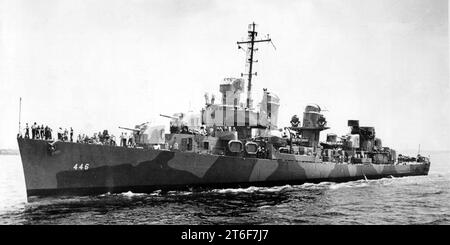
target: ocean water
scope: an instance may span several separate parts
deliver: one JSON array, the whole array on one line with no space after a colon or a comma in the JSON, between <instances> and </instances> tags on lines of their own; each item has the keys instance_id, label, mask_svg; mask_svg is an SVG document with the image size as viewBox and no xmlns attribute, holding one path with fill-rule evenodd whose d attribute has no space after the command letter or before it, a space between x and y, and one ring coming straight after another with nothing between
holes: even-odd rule
<instances>
[{"instance_id":1,"label":"ocean water","mask_svg":"<svg viewBox=\"0 0 450 245\"><path fill-rule=\"evenodd\" d=\"M0 155L0 224L189 224L266 224L270 225L277 224L330 224L334 225L343 224L450 224L450 152L431 152L423 155L430 155L432 162L429 176L396 178L338 183L326 182L318 184L289 185L272 187L256 187L229 189L216 189L189 192L175 191L163 193L159 191L147 194L129 192L117 194L106 193L93 196L65 196L38 198L34 197L27 203L24 178L20 157L16 155L10 156Z\"/></svg>"}]
</instances>

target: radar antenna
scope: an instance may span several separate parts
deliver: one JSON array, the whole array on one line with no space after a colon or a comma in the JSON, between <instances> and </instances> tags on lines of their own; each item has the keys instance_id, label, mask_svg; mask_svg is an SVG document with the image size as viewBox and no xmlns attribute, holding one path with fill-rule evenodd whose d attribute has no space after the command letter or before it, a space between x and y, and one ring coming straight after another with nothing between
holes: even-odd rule
<instances>
[{"instance_id":1,"label":"radar antenna","mask_svg":"<svg viewBox=\"0 0 450 245\"><path fill-rule=\"evenodd\" d=\"M247 57L246 64L248 64L248 73L246 74L241 73L241 77L245 76L244 75L248 76L247 97L247 102L246 106L250 109L252 107L251 90L252 75L257 75L257 72L253 73L253 63L258 61L254 61L254 51L258 51L255 47L255 43L264 42L271 42L274 48L276 49L268 35L266 39L254 40L257 36L257 32L255 30L256 25L254 22L251 24L249 24L248 36L248 40L246 41L237 42L238 46L238 49L244 49L239 45L242 44L246 44L248 45L247 50Z\"/></svg>"}]
</instances>

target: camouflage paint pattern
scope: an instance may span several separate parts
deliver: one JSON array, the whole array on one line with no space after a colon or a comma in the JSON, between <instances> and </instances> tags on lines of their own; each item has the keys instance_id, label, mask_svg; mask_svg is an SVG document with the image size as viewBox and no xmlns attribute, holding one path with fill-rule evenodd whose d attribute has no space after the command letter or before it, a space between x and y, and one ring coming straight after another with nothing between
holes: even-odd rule
<instances>
[{"instance_id":1,"label":"camouflage paint pattern","mask_svg":"<svg viewBox=\"0 0 450 245\"><path fill-rule=\"evenodd\" d=\"M130 191L137 192L146 192L160 189L164 190L183 189L193 187L207 187L220 188L254 186L266 186L288 184L299 184L307 182L317 183L324 181L340 182L367 178L372 179L392 176L396 177L418 175L427 175L430 165L417 163L404 165L348 164L325 162L302 162L297 159L281 160L275 160L252 158L242 158L226 156L147 149L126 148L115 146L61 142L57 142L55 154L50 154L48 143L44 141L18 138L26 184L27 196L57 194L83 194ZM75 169L75 164L89 164L87 169Z\"/></svg>"}]
</instances>

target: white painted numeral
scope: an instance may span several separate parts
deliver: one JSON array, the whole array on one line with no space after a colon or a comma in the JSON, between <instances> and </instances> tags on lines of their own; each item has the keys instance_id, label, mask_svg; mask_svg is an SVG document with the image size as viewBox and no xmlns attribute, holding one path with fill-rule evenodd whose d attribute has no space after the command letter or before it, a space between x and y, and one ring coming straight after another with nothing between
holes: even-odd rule
<instances>
[{"instance_id":1,"label":"white painted numeral","mask_svg":"<svg viewBox=\"0 0 450 245\"><path fill-rule=\"evenodd\" d=\"M89 168L89 164L85 163L87 164L75 164L73 167L74 170L88 170Z\"/></svg>"}]
</instances>

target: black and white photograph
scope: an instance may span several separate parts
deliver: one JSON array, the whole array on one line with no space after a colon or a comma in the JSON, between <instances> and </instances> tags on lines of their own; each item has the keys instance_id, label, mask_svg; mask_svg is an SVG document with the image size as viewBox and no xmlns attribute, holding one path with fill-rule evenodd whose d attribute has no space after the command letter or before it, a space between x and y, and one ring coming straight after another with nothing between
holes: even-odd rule
<instances>
[{"instance_id":1,"label":"black and white photograph","mask_svg":"<svg viewBox=\"0 0 450 245\"><path fill-rule=\"evenodd\" d=\"M262 242L272 236L269 226L362 225L450 225L450 149L449 0L97 0L0 0L0 225L186 225L190 228L172 233L178 240L231 241L240 240ZM203 226L245 226L214 232L199 228Z\"/></svg>"}]
</instances>

